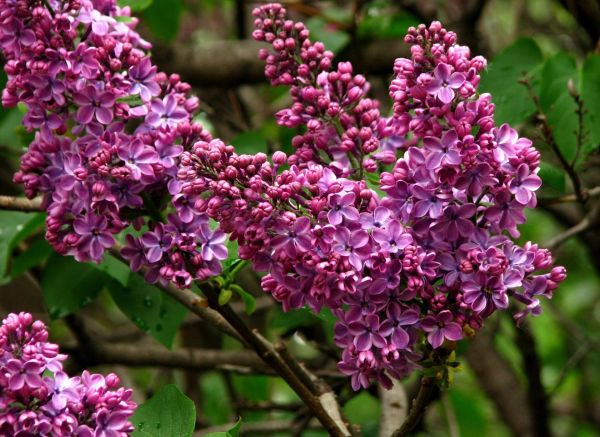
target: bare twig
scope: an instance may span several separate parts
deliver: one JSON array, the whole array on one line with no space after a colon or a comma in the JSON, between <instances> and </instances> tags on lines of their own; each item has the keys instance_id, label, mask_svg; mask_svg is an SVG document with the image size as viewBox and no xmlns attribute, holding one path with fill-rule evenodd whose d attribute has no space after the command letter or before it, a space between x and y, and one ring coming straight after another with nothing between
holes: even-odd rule
<instances>
[{"instance_id":1,"label":"bare twig","mask_svg":"<svg viewBox=\"0 0 600 437\"><path fill-rule=\"evenodd\" d=\"M10 210L26 212L39 212L41 209L41 198L29 199L21 197L16 197L0 195L0 210Z\"/></svg>"},{"instance_id":2,"label":"bare twig","mask_svg":"<svg viewBox=\"0 0 600 437\"><path fill-rule=\"evenodd\" d=\"M433 378L425 376L421 378L420 387L416 397L413 401L408 415L400 428L395 431L392 435L392 437L404 437L408 436L415 426L419 423L423 416L429 403L429 400L435 386L435 382Z\"/></svg>"},{"instance_id":3,"label":"bare twig","mask_svg":"<svg viewBox=\"0 0 600 437\"><path fill-rule=\"evenodd\" d=\"M538 205L544 206L567 203L572 203L577 201L577 198L575 194L571 194L552 198L538 198ZM585 198L589 199L600 195L600 186L599 186L588 189L582 189L583 194Z\"/></svg>"},{"instance_id":4,"label":"bare twig","mask_svg":"<svg viewBox=\"0 0 600 437\"><path fill-rule=\"evenodd\" d=\"M600 217L600 204L598 204L577 224L552 238L552 239L544 246L550 250L554 250L571 238L577 235L593 228L599 225Z\"/></svg>"}]
</instances>

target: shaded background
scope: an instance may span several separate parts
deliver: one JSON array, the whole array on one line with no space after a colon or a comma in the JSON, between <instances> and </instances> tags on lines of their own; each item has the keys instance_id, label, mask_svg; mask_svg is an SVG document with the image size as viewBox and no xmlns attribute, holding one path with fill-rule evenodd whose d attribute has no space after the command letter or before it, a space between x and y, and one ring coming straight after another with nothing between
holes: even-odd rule
<instances>
[{"instance_id":1,"label":"shaded background","mask_svg":"<svg viewBox=\"0 0 600 437\"><path fill-rule=\"evenodd\" d=\"M597 127L600 96L600 64L591 54L600 52L600 2L593 0L523 0L421 1L361 0L353 1L284 1L295 17L306 21L314 39L321 40L343 60L352 60L356 72L366 74L386 113L390 106L387 90L395 57L408 55L402 39L408 26L437 19L458 34L459 43L469 45L473 54L482 54L492 62L481 89L493 92L498 122L508 121L533 140L542 152L544 186L539 194L542 203L522 228L522 239L555 245L556 260L567 267L569 276L550 302L543 302L544 314L518 330L508 315L497 314L474 341L463 341L457 350L460 363L450 390L437 394L420 429L423 435L484 436L594 436L600 433L600 266L599 199L571 202L572 180L564 170L553 146L565 157L585 188L600 186ZM65 315L60 308L45 303L65 293L81 293L77 315L51 322L53 337L74 356L69 365L74 369L93 367L122 374L125 384L134 387L140 403L164 384L176 381L197 404L197 430L233 422L241 415L245 423L258 422L256 436L278 431L280 435L290 435L289 421L303 416L293 392L279 379L266 375L244 375L244 370L221 365L213 369L179 371L167 366L129 367L118 359L108 360L92 342L161 348L155 339L157 327L144 326L157 307L165 308L144 284L133 290L142 299L138 309L126 308L105 280L107 274L114 278L114 265L86 266L55 256L43 239L43 217L1 212L0 223L0 312L28 310L45 320ZM201 100L201 119L214 134L235 145L239 153L289 151L294 131L276 126L272 114L288 104L287 89L268 86L256 51L263 46L250 39L252 2L203 0L128 1L139 9L142 34L154 44L153 57L164 72L177 72L194 87ZM329 374L350 421L361 425L364 435L377 435L380 407L377 388L353 393L335 370L336 349L331 347L332 319L300 310L285 315L259 289L259 278L245 270L239 282L256 297L257 309L248 322L272 336L286 337L294 354ZM19 156L31 137L20 127L21 110L0 110L0 194L21 194L11 181ZM237 349L236 344L182 313L166 322L176 334L174 348ZM587 105L586 90L580 86L597 73L598 87ZM584 221L587 225L572 238L557 241L556 236ZM537 108L524 86L517 82L527 76L533 90L542 97ZM404 383L410 396L417 389L415 376ZM325 435L321 432L296 427L297 435ZM552 127L550 136L542 134L540 121ZM577 119L577 108L587 113L584 123ZM244 303L234 301L241 311Z\"/></svg>"}]
</instances>

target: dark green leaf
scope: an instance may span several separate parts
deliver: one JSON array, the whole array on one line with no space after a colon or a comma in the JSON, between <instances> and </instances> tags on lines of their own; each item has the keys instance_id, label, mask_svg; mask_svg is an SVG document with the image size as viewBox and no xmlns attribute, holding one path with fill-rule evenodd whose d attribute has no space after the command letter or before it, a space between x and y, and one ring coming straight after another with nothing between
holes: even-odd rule
<instances>
[{"instance_id":1,"label":"dark green leaf","mask_svg":"<svg viewBox=\"0 0 600 437\"><path fill-rule=\"evenodd\" d=\"M533 70L543 62L542 54L536 43L532 39L524 38L519 40L498 54L489 65L486 72L482 74L481 83L479 88L480 92L488 92L492 94L496 107L495 118L498 123L506 123L515 124L523 121L535 112L535 106L525 86L518 81L527 75L532 75Z\"/></svg>"},{"instance_id":2,"label":"dark green leaf","mask_svg":"<svg viewBox=\"0 0 600 437\"><path fill-rule=\"evenodd\" d=\"M110 276L115 279L123 286L127 286L129 278L131 272L127 264L117 259L113 256L109 254L105 254L102 262L98 264L91 264L95 267L104 272Z\"/></svg>"},{"instance_id":3,"label":"dark green leaf","mask_svg":"<svg viewBox=\"0 0 600 437\"><path fill-rule=\"evenodd\" d=\"M560 151L570 161L575 157L577 148L578 120L576 113L577 107L575 100L570 94L568 88L569 80L575 89L577 88L578 74L574 58L568 54L561 52L546 61L541 70L539 87L540 106L547 118L548 123L551 127L554 139Z\"/></svg>"},{"instance_id":4,"label":"dark green leaf","mask_svg":"<svg viewBox=\"0 0 600 437\"><path fill-rule=\"evenodd\" d=\"M89 264L76 262L72 257L55 254L50 257L42 276L41 286L49 311L50 316L54 319L59 318L78 311L92 302L110 279L107 275Z\"/></svg>"},{"instance_id":5,"label":"dark green leaf","mask_svg":"<svg viewBox=\"0 0 600 437\"><path fill-rule=\"evenodd\" d=\"M542 161L540 170L539 175L542 179L544 187L548 187L560 192L565 192L565 172L562 170L552 165Z\"/></svg>"},{"instance_id":6,"label":"dark green leaf","mask_svg":"<svg viewBox=\"0 0 600 437\"><path fill-rule=\"evenodd\" d=\"M240 433L241 423L242 423L241 419L238 419L238 420L234 426L227 431L225 432L219 432L209 433L204 436L206 437L239 437Z\"/></svg>"},{"instance_id":7,"label":"dark green leaf","mask_svg":"<svg viewBox=\"0 0 600 437\"><path fill-rule=\"evenodd\" d=\"M321 17L313 17L308 19L306 23L311 32L312 39L315 40L322 41L327 49L335 53L344 47L350 41L350 37L347 32L342 31L338 29L333 25L328 23Z\"/></svg>"},{"instance_id":8,"label":"dark green leaf","mask_svg":"<svg viewBox=\"0 0 600 437\"><path fill-rule=\"evenodd\" d=\"M11 268L10 275L14 278L28 270L38 265L50 256L53 252L52 248L42 236L33 242L24 252L14 258Z\"/></svg>"},{"instance_id":9,"label":"dark green leaf","mask_svg":"<svg viewBox=\"0 0 600 437\"><path fill-rule=\"evenodd\" d=\"M584 119L584 125L589 137L584 152L589 153L600 148L600 55L591 55L586 60L582 68L581 75L581 95L586 113Z\"/></svg>"},{"instance_id":10,"label":"dark green leaf","mask_svg":"<svg viewBox=\"0 0 600 437\"><path fill-rule=\"evenodd\" d=\"M13 249L20 242L28 236L43 224L44 214L35 214L11 211L0 211L0 278L3 278L7 272L8 262Z\"/></svg>"},{"instance_id":11,"label":"dark green leaf","mask_svg":"<svg viewBox=\"0 0 600 437\"><path fill-rule=\"evenodd\" d=\"M142 330L147 332L158 341L167 347L171 347L176 333L186 313L186 309L180 304L157 288L147 283L140 275L132 273L129 277L127 285L123 286L115 280L109 286L110 293L117 305L130 320Z\"/></svg>"},{"instance_id":12,"label":"dark green leaf","mask_svg":"<svg viewBox=\"0 0 600 437\"><path fill-rule=\"evenodd\" d=\"M174 385L166 385L150 399L138 407L131 420L136 429L131 437L143 437L147 436L158 437L191 437L193 433L195 425L196 415L194 403L186 396Z\"/></svg>"},{"instance_id":13,"label":"dark green leaf","mask_svg":"<svg viewBox=\"0 0 600 437\"><path fill-rule=\"evenodd\" d=\"M128 6L131 8L132 12L138 12L143 10L147 8L152 4L153 0L118 0L118 4L120 7L124 7Z\"/></svg>"},{"instance_id":14,"label":"dark green leaf","mask_svg":"<svg viewBox=\"0 0 600 437\"><path fill-rule=\"evenodd\" d=\"M236 154L255 154L260 152L267 153L267 142L259 132L253 131L241 133L230 141L235 148Z\"/></svg>"},{"instance_id":15,"label":"dark green leaf","mask_svg":"<svg viewBox=\"0 0 600 437\"><path fill-rule=\"evenodd\" d=\"M178 34L180 18L183 10L182 0L160 0L154 2L142 12L142 23L148 26L153 34L159 39L167 42L173 40Z\"/></svg>"}]
</instances>

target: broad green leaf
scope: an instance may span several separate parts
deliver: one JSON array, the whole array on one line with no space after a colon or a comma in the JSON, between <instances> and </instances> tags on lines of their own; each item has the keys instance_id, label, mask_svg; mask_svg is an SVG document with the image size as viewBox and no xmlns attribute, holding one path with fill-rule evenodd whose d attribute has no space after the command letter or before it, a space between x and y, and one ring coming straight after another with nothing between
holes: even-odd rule
<instances>
[{"instance_id":1,"label":"broad green leaf","mask_svg":"<svg viewBox=\"0 0 600 437\"><path fill-rule=\"evenodd\" d=\"M182 0L159 0L153 2L150 6L145 9L141 15L143 24L148 26L153 34L159 39L166 42L171 41L178 35L180 19L183 9Z\"/></svg>"},{"instance_id":2,"label":"broad green leaf","mask_svg":"<svg viewBox=\"0 0 600 437\"><path fill-rule=\"evenodd\" d=\"M42 236L33 242L24 252L14 258L12 264L10 272L12 278L16 277L28 270L38 265L47 258L54 252L52 248Z\"/></svg>"},{"instance_id":3,"label":"broad green leaf","mask_svg":"<svg viewBox=\"0 0 600 437\"><path fill-rule=\"evenodd\" d=\"M133 433L131 437L191 437L194 430L196 417L195 406L192 400L186 396L174 385L167 385L160 390L150 399L138 407L131 420L136 429Z\"/></svg>"},{"instance_id":4,"label":"broad green leaf","mask_svg":"<svg viewBox=\"0 0 600 437\"><path fill-rule=\"evenodd\" d=\"M236 154L255 154L260 152L267 153L267 142L259 132L253 131L245 132L240 134L231 140L231 144L235 147Z\"/></svg>"},{"instance_id":5,"label":"broad green leaf","mask_svg":"<svg viewBox=\"0 0 600 437\"><path fill-rule=\"evenodd\" d=\"M583 150L586 154L598 149L600 146L600 55L591 55L586 60L582 68L581 75L581 95L586 112L584 119L584 123L588 136L587 147Z\"/></svg>"},{"instance_id":6,"label":"broad green leaf","mask_svg":"<svg viewBox=\"0 0 600 437\"><path fill-rule=\"evenodd\" d=\"M412 15L403 11L401 12L391 13L388 7L374 4L366 9L365 17L359 22L357 32L359 37L364 39L371 38L381 39L392 38L403 38L406 34L409 27L419 25L419 20Z\"/></svg>"},{"instance_id":7,"label":"broad green leaf","mask_svg":"<svg viewBox=\"0 0 600 437\"><path fill-rule=\"evenodd\" d=\"M204 436L206 437L239 437L240 433L241 423L242 423L241 419L238 419L238 420L234 426L228 430L224 432L219 432L209 433Z\"/></svg>"},{"instance_id":8,"label":"broad green leaf","mask_svg":"<svg viewBox=\"0 0 600 437\"><path fill-rule=\"evenodd\" d=\"M8 264L12 251L16 245L28 236L43 224L44 214L35 214L11 211L0 211L0 279L4 277L7 272Z\"/></svg>"},{"instance_id":9,"label":"broad green leaf","mask_svg":"<svg viewBox=\"0 0 600 437\"><path fill-rule=\"evenodd\" d=\"M569 92L568 87L569 80L575 89L577 88L578 74L574 58L566 53L560 52L545 62L541 70L539 85L539 91L540 105L547 118L548 123L551 127L554 139L560 151L569 161L573 160L577 152L577 141L579 126L576 112L577 108L576 102Z\"/></svg>"},{"instance_id":10,"label":"broad green leaf","mask_svg":"<svg viewBox=\"0 0 600 437\"><path fill-rule=\"evenodd\" d=\"M540 170L539 175L542 179L543 183L543 187L547 188L551 188L557 191L561 192L565 192L565 174L564 170L558 168L552 165L542 161Z\"/></svg>"},{"instance_id":11,"label":"broad green leaf","mask_svg":"<svg viewBox=\"0 0 600 437\"><path fill-rule=\"evenodd\" d=\"M4 112L4 116L0 118L0 143L7 146L12 149L20 150L28 144L23 141L23 137L19 133L22 128L21 122L23 115L17 107Z\"/></svg>"},{"instance_id":12,"label":"broad green leaf","mask_svg":"<svg viewBox=\"0 0 600 437\"><path fill-rule=\"evenodd\" d=\"M322 41L327 49L335 53L347 45L350 40L349 34L336 28L335 25L330 24L320 17L313 17L307 20L306 25L310 29L312 38L314 40Z\"/></svg>"},{"instance_id":13,"label":"broad green leaf","mask_svg":"<svg viewBox=\"0 0 600 437\"><path fill-rule=\"evenodd\" d=\"M118 0L118 4L120 7L124 7L128 6L131 8L132 12L138 12L143 10L149 7L153 2L153 0Z\"/></svg>"},{"instance_id":14,"label":"broad green leaf","mask_svg":"<svg viewBox=\"0 0 600 437\"><path fill-rule=\"evenodd\" d=\"M517 41L494 57L487 69L482 75L479 91L492 93L492 102L496 105L495 118L498 123L516 124L525 120L535 112L535 106L526 87L518 81L525 77L532 74L533 70L541 64L543 60L542 54L536 43L532 39L524 38Z\"/></svg>"},{"instance_id":15,"label":"broad green leaf","mask_svg":"<svg viewBox=\"0 0 600 437\"><path fill-rule=\"evenodd\" d=\"M51 318L56 319L78 311L91 303L110 279L106 274L89 264L76 262L72 257L53 254L50 258L42 275L41 284L44 296Z\"/></svg>"},{"instance_id":16,"label":"broad green leaf","mask_svg":"<svg viewBox=\"0 0 600 437\"><path fill-rule=\"evenodd\" d=\"M104 272L110 276L115 279L123 286L127 286L129 278L131 272L127 264L117 259L113 256L107 253L105 254L102 262L98 264L91 264L95 267Z\"/></svg>"},{"instance_id":17,"label":"broad green leaf","mask_svg":"<svg viewBox=\"0 0 600 437\"><path fill-rule=\"evenodd\" d=\"M109 285L110 294L117 305L134 324L168 348L172 346L175 335L186 313L186 308L156 287L149 284L138 274L131 273L125 287L116 281L112 281Z\"/></svg>"}]
</instances>

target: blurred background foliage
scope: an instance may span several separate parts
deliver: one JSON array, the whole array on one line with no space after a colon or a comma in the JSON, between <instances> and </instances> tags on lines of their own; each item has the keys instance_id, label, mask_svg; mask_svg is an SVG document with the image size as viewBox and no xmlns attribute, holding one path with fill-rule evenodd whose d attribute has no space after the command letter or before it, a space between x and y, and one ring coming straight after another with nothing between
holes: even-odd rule
<instances>
[{"instance_id":1,"label":"blurred background foliage","mask_svg":"<svg viewBox=\"0 0 600 437\"><path fill-rule=\"evenodd\" d=\"M340 60L353 59L356 72L365 72L372 84L372 94L381 100L385 113L390 108L387 91L394 58L407 54L401 40L408 26L437 19L458 33L459 42L470 46L473 54L483 54L491 61L480 90L493 93L497 122L510 122L535 141L543 156L541 199L553 199L573 193L573 176L564 171L565 160L585 188L600 186L598 151L600 140L600 4L593 0L413 0L351 1L291 1L286 4ZM102 265L87 265L54 255L43 237L44 215L1 211L0 216L0 312L27 310L50 322L54 339L73 353L72 368L95 367L121 374L126 384L135 387L139 402L173 382L196 403L196 430L234 423L240 415L244 423L284 423L304 414L294 394L279 378L223 367L199 371L106 364L75 340L73 315L85 321L90 338L110 342L171 348L238 349L240 345L187 316L184 309L109 256ZM555 250L557 263L567 266L569 277L550 302L544 302L544 316L533 319L525 330L516 329L508 316L497 315L484 330L492 365L482 366L483 356L468 340L459 345L459 366L450 390L437 394L418 433L439 436L505 436L517 433L519 419L534 423L532 435L544 435L539 421L547 421L552 434L560 436L594 436L600 433L600 234L593 225ZM287 103L287 90L271 87L262 81L255 43L250 40L252 2L228 0L118 0L140 16L143 35L155 45L155 57L164 72L181 72L183 79L193 84L202 101L199 117L212 132L234 145L242 153L289 151L294 132L277 126L272 115ZM327 314L315 315L303 310L285 314L260 291L259 278L246 269L235 280L249 294L230 298L240 311L256 305L249 322L271 338L286 338L294 355L329 373L349 420L360 425L364 435L377 435L380 407L376 388L353 394L345 378L335 377L332 341L332 317ZM595 207L593 198L586 203L557 205L547 201L529 215L529 221L522 228L522 241L551 242L556 235L580 222ZM20 127L21 109L0 110L0 194L18 195L20 188L10 181L31 136ZM505 372L515 375L518 385L503 391L524 391L527 405L511 405L490 385ZM414 393L417 382L415 376L404 383L410 395ZM305 430L301 435L318 436L324 432ZM275 435L291 435L286 431L273 427ZM540 129L540 121L552 129L549 133ZM254 435L267 434L266 428Z\"/></svg>"}]
</instances>

